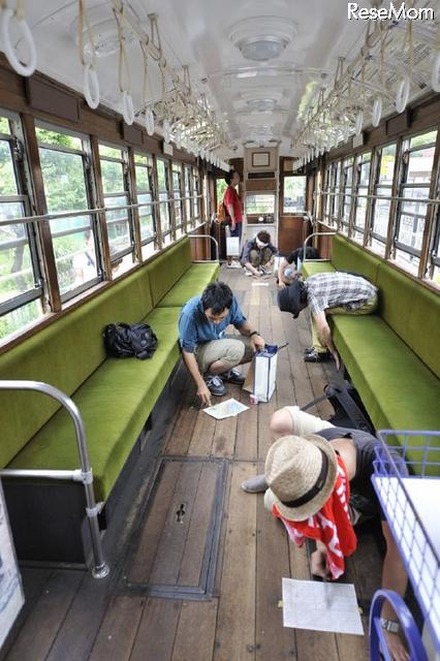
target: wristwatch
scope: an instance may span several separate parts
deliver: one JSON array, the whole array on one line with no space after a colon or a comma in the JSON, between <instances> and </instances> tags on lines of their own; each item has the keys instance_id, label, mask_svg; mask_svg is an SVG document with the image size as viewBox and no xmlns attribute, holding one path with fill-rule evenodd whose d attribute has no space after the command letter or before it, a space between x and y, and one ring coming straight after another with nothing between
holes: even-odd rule
<instances>
[{"instance_id":1,"label":"wristwatch","mask_svg":"<svg viewBox=\"0 0 440 661\"><path fill-rule=\"evenodd\" d=\"M253 331L249 334L249 337L251 337L255 335L259 335L259 332L255 330Z\"/></svg>"},{"instance_id":2,"label":"wristwatch","mask_svg":"<svg viewBox=\"0 0 440 661\"><path fill-rule=\"evenodd\" d=\"M384 618L380 618L380 623L383 629L387 631L392 633L397 634L400 632L400 626L399 622L392 620Z\"/></svg>"}]
</instances>

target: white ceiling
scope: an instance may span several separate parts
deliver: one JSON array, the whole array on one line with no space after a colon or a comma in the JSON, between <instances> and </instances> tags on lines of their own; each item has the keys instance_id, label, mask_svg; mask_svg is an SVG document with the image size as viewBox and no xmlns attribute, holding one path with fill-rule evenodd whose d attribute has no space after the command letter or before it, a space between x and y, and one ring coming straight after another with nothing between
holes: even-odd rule
<instances>
[{"instance_id":1,"label":"white ceiling","mask_svg":"<svg viewBox=\"0 0 440 661\"><path fill-rule=\"evenodd\" d=\"M172 74L183 80L183 66L187 64L192 94L199 102L205 96L211 119L225 136L226 147L219 146L219 154L223 159L242 154L243 145L280 145L281 154L301 153L295 137L303 130L306 117L316 107L319 89L331 90L340 56L345 57L344 68L360 53L370 21L347 21L347 0L221 0L82 0L85 11L83 19L84 39L87 44L87 22L91 29L95 45L118 45L118 28L113 9L126 4L121 24L126 38L126 59L118 76L119 52L96 58L101 103L118 112L122 112L122 89L128 90L133 98L135 113L140 112L147 102L156 110L156 129L161 130L161 112L166 115L166 108L157 103L172 86ZM83 93L83 68L79 57L78 38L79 2L58 0L26 0L25 18L35 42L38 70L78 91ZM249 34L273 34L273 20L293 39L278 58L262 63L246 60L230 38L235 28L250 20ZM167 68L164 83L156 62L149 57L144 90L144 60L138 35L150 37L151 27L148 14L157 13L158 33ZM424 92L429 79L436 24L418 25L414 21L413 40L417 48L416 34L423 29L428 36L423 40L429 47L421 60L425 63L421 71L422 84L411 87L411 98ZM367 77L371 80L378 79L380 52ZM400 51L407 38L406 30L396 28ZM416 1L416 5L436 7L440 14L439 0ZM359 5L370 7L369 0L360 0ZM158 45L157 33L149 44ZM394 111L390 98L386 111ZM351 92L352 103L358 92Z\"/></svg>"}]
</instances>

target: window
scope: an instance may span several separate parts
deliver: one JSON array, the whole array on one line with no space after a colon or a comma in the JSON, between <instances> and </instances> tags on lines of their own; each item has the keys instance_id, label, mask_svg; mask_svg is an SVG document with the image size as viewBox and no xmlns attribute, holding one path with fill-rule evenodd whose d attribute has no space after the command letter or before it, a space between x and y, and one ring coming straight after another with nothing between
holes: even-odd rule
<instances>
[{"instance_id":1,"label":"window","mask_svg":"<svg viewBox=\"0 0 440 661\"><path fill-rule=\"evenodd\" d=\"M391 144L376 150L375 179L373 191L372 209L371 218L371 225L368 239L370 247L377 253L384 257L385 252L390 214L392 188L396 157L396 144Z\"/></svg>"},{"instance_id":2,"label":"window","mask_svg":"<svg viewBox=\"0 0 440 661\"><path fill-rule=\"evenodd\" d=\"M162 240L164 244L170 243L172 239L171 234L170 205L169 182L168 174L169 172L169 163L159 159L157 161L157 172L159 199L160 203L159 206Z\"/></svg>"},{"instance_id":3,"label":"window","mask_svg":"<svg viewBox=\"0 0 440 661\"><path fill-rule=\"evenodd\" d=\"M364 235L367 207L370 172L371 160L371 152L359 155L357 163L356 192L354 200L354 215L352 237L357 241L362 243Z\"/></svg>"},{"instance_id":4,"label":"window","mask_svg":"<svg viewBox=\"0 0 440 661\"><path fill-rule=\"evenodd\" d=\"M393 242L395 262L417 275L420 259L420 254L425 227L427 208L431 181L437 131L433 131L425 134L413 137L405 141L402 155L403 167L399 194L402 199L399 203Z\"/></svg>"},{"instance_id":5,"label":"window","mask_svg":"<svg viewBox=\"0 0 440 661\"><path fill-rule=\"evenodd\" d=\"M56 217L49 220L58 279L59 290L62 300L70 299L77 292L95 283L102 277L96 243L92 214L86 213L90 206L87 191L87 146L82 137L51 129L41 125L36 127L36 133L47 208L49 214Z\"/></svg>"},{"instance_id":6,"label":"window","mask_svg":"<svg viewBox=\"0 0 440 661\"><path fill-rule=\"evenodd\" d=\"M151 156L141 155L136 152L134 156L135 166L135 173L137 202L139 206L139 216L142 252L142 258L144 259L151 255L154 251L154 240L156 236L156 230L153 203L153 161Z\"/></svg>"},{"instance_id":7,"label":"window","mask_svg":"<svg viewBox=\"0 0 440 661\"><path fill-rule=\"evenodd\" d=\"M23 217L30 216L30 202L24 188L24 175L23 166L24 150L19 135L20 127L18 118L0 115L0 296L0 338L2 339L28 325L42 316L42 276L37 255L36 228L34 223L20 222Z\"/></svg>"},{"instance_id":8,"label":"window","mask_svg":"<svg viewBox=\"0 0 440 661\"><path fill-rule=\"evenodd\" d=\"M337 220L337 211L338 207L337 200L337 187L339 167L339 162L334 162L329 164L325 173L325 186L323 192L323 210L324 220L328 226L332 226L336 224Z\"/></svg>"},{"instance_id":9,"label":"window","mask_svg":"<svg viewBox=\"0 0 440 661\"><path fill-rule=\"evenodd\" d=\"M258 216L258 220L262 219L268 222L273 222L275 209L275 193L250 193L246 195L246 200L245 211L248 217L253 215ZM255 222L257 219L252 219L248 222Z\"/></svg>"},{"instance_id":10,"label":"window","mask_svg":"<svg viewBox=\"0 0 440 661\"><path fill-rule=\"evenodd\" d=\"M185 233L186 225L183 208L183 185L182 168L180 164L173 163L172 168L173 195L174 201L174 210L176 229L176 239Z\"/></svg>"},{"instance_id":11,"label":"window","mask_svg":"<svg viewBox=\"0 0 440 661\"><path fill-rule=\"evenodd\" d=\"M132 225L132 213L127 207L130 203L127 186L127 164L128 160L126 150L102 144L99 144L99 151L104 199L106 210L105 215L107 227L111 262L114 273L121 274L132 266L134 243Z\"/></svg>"},{"instance_id":12,"label":"window","mask_svg":"<svg viewBox=\"0 0 440 661\"><path fill-rule=\"evenodd\" d=\"M194 227L201 223L201 210L200 201L201 197L199 172L198 172L197 168L193 167L192 170L193 194L193 221L192 226Z\"/></svg>"},{"instance_id":13,"label":"window","mask_svg":"<svg viewBox=\"0 0 440 661\"><path fill-rule=\"evenodd\" d=\"M341 191L343 195L342 204L342 210L340 226L341 232L348 234L352 201L353 168L353 156L343 161L342 169Z\"/></svg>"},{"instance_id":14,"label":"window","mask_svg":"<svg viewBox=\"0 0 440 661\"><path fill-rule=\"evenodd\" d=\"M194 218L193 207L193 200L191 195L192 185L191 176L192 174L190 165L184 165L184 175L185 197L185 208L187 227L194 227L194 223L193 218Z\"/></svg>"},{"instance_id":15,"label":"window","mask_svg":"<svg viewBox=\"0 0 440 661\"><path fill-rule=\"evenodd\" d=\"M283 213L300 213L304 212L305 208L306 176L293 175L295 176L283 176Z\"/></svg>"}]
</instances>

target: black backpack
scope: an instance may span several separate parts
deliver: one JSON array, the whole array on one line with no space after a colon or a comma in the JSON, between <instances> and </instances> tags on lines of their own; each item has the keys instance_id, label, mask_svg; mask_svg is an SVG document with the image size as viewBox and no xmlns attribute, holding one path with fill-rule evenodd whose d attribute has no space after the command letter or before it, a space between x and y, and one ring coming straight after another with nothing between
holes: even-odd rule
<instances>
[{"instance_id":1,"label":"black backpack","mask_svg":"<svg viewBox=\"0 0 440 661\"><path fill-rule=\"evenodd\" d=\"M300 409L304 411L327 398L336 413L328 420L335 426L358 429L375 435L375 431L374 426L369 417L357 392L350 382L345 381L345 384L328 383L324 388L324 395L313 400Z\"/></svg>"},{"instance_id":2,"label":"black backpack","mask_svg":"<svg viewBox=\"0 0 440 661\"><path fill-rule=\"evenodd\" d=\"M134 356L139 359L145 359L152 356L157 346L158 341L155 334L149 325L142 323L138 323L131 325L121 322L110 324L106 326L103 333L104 343L107 352L110 356L117 357L129 357Z\"/></svg>"}]
</instances>

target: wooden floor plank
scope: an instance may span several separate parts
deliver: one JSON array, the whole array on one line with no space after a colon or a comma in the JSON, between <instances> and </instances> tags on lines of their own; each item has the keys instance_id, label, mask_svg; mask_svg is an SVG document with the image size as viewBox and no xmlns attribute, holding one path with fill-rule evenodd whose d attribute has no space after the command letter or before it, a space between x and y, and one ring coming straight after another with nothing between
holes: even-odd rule
<instances>
[{"instance_id":1,"label":"wooden floor plank","mask_svg":"<svg viewBox=\"0 0 440 661\"><path fill-rule=\"evenodd\" d=\"M12 648L7 657L8 661L38 661L46 658L61 627L68 611L76 595L84 575L82 571L65 571L59 570L51 574L36 604L19 633Z\"/></svg>"},{"instance_id":2,"label":"wooden floor plank","mask_svg":"<svg viewBox=\"0 0 440 661\"><path fill-rule=\"evenodd\" d=\"M65 618L62 626L47 657L46 661L62 661L69 659L84 660L88 658L106 611L109 600L108 591L108 583L112 579L111 574L108 578L98 580L89 577L85 577Z\"/></svg>"},{"instance_id":3,"label":"wooden floor plank","mask_svg":"<svg viewBox=\"0 0 440 661\"><path fill-rule=\"evenodd\" d=\"M211 416L207 414L202 410L199 410L194 412L197 414L190 445L188 449L188 455L192 456L209 457L211 454L216 425L216 420ZM218 398L214 397L213 405L228 398L226 397Z\"/></svg>"},{"instance_id":4,"label":"wooden floor plank","mask_svg":"<svg viewBox=\"0 0 440 661\"><path fill-rule=\"evenodd\" d=\"M189 522L187 534L179 572L179 585L197 586L200 582L202 565L206 544L211 541L208 537L209 525L212 520L215 504L216 486L220 470L218 464L208 463L201 466L200 477L192 506L192 511L188 512Z\"/></svg>"},{"instance_id":5,"label":"wooden floor plank","mask_svg":"<svg viewBox=\"0 0 440 661\"><path fill-rule=\"evenodd\" d=\"M217 624L216 641L213 657L214 661L223 661L232 660L237 661L255 659L255 594L256 572L256 500L243 492L240 488L241 482L252 474L252 465L237 463L232 468L230 491L228 502L228 517L226 521L226 533Z\"/></svg>"},{"instance_id":6,"label":"wooden floor plank","mask_svg":"<svg viewBox=\"0 0 440 661\"><path fill-rule=\"evenodd\" d=\"M136 638L132 650L130 661L171 661L173 646L181 609L181 602L176 600L149 598L146 602L139 625ZM116 657L112 656L108 659L116 659Z\"/></svg>"},{"instance_id":7,"label":"wooden floor plank","mask_svg":"<svg viewBox=\"0 0 440 661\"><path fill-rule=\"evenodd\" d=\"M212 600L213 601L199 602L191 601L183 602L180 615L171 661L205 661L212 658L215 641L216 623L218 600Z\"/></svg>"},{"instance_id":8,"label":"wooden floor plank","mask_svg":"<svg viewBox=\"0 0 440 661\"><path fill-rule=\"evenodd\" d=\"M248 497L257 499L257 574L256 609L256 660L261 661L268 659L275 661L289 658L295 656L295 630L283 628L283 612L280 606L282 599L282 577L288 577L290 573L289 568L289 541L283 525L278 521L264 508L262 495Z\"/></svg>"},{"instance_id":9,"label":"wooden floor plank","mask_svg":"<svg viewBox=\"0 0 440 661\"><path fill-rule=\"evenodd\" d=\"M145 604L145 598L139 597L133 597L115 596L111 600L103 622L88 661L107 661L110 659L118 659L118 661L127 661L130 657Z\"/></svg>"},{"instance_id":10,"label":"wooden floor plank","mask_svg":"<svg viewBox=\"0 0 440 661\"><path fill-rule=\"evenodd\" d=\"M155 501L155 506L148 511L148 526L143 522L143 526L136 549L128 574L129 580L134 583L147 583L150 577L158 546L168 512L169 501L174 493L181 467L178 463L170 462L167 466L168 469L160 481L157 490L154 495Z\"/></svg>"},{"instance_id":11,"label":"wooden floor plank","mask_svg":"<svg viewBox=\"0 0 440 661\"><path fill-rule=\"evenodd\" d=\"M158 538L157 549L149 580L153 584L177 585L181 561L184 551L191 519L191 513L193 509L197 487L202 467L199 462L181 464L174 491L168 502L168 511ZM159 493L154 502L158 503ZM182 514L177 514L182 508Z\"/></svg>"}]
</instances>

